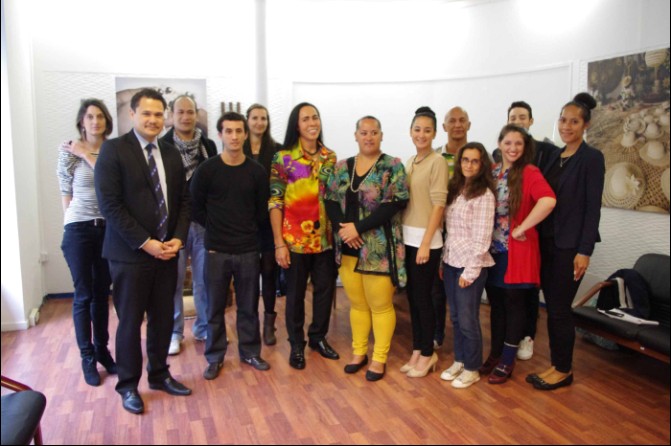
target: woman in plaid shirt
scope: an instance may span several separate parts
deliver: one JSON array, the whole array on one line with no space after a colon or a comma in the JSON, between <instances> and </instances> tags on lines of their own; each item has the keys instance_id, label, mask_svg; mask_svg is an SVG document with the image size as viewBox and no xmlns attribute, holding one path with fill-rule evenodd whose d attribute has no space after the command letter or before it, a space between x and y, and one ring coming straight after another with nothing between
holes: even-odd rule
<instances>
[{"instance_id":1,"label":"woman in plaid shirt","mask_svg":"<svg viewBox=\"0 0 671 446\"><path fill-rule=\"evenodd\" d=\"M480 377L478 370L482 364L482 337L479 318L479 306L487 275L487 267L495 265L489 250L493 233L496 200L493 193L494 187L489 157L483 145L474 141L462 146L457 155L454 175L449 183L447 205L445 216L447 233L443 255L443 277L454 333L454 345L455 359L453 364L441 374L441 379L452 382L453 388L466 388L479 381Z\"/></svg>"}]
</instances>

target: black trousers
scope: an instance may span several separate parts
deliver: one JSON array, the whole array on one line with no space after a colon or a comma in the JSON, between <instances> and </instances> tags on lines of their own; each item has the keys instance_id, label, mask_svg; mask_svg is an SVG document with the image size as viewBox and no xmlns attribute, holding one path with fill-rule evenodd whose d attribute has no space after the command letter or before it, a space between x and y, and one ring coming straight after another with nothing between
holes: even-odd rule
<instances>
[{"instance_id":1,"label":"black trousers","mask_svg":"<svg viewBox=\"0 0 671 446\"><path fill-rule=\"evenodd\" d=\"M555 247L554 239L544 238L541 241L541 285L546 302L548 319L548 330L551 354L551 362L561 373L568 373L572 368L572 361L575 338L575 327L571 307L576 294L582 280L575 281L573 273L574 269L574 259L577 254L576 249L562 249Z\"/></svg>"},{"instance_id":2,"label":"black trousers","mask_svg":"<svg viewBox=\"0 0 671 446\"><path fill-rule=\"evenodd\" d=\"M208 251L206 255L205 266L205 281L207 285L209 302L207 313L208 320L205 356L208 363L216 363L223 362L228 346L225 319L225 311L228 291L232 279L235 289L237 310L236 315L236 325L238 336L238 348L240 358L249 358L259 356L261 351L261 343L258 312L259 294L259 255L256 251L240 254L230 254Z\"/></svg>"},{"instance_id":3,"label":"black trousers","mask_svg":"<svg viewBox=\"0 0 671 446\"><path fill-rule=\"evenodd\" d=\"M433 344L436 322L436 316L432 298L432 290L435 277L438 273L438 268L442 249L431 249L428 263L420 265L416 264L416 259L418 248L406 245L406 266L408 275L407 294L409 302L413 336L413 350L420 350L422 356L433 356Z\"/></svg>"},{"instance_id":4,"label":"black trousers","mask_svg":"<svg viewBox=\"0 0 671 446\"><path fill-rule=\"evenodd\" d=\"M289 341L292 345L304 342L305 338L304 330L305 318L305 296L308 278L310 276L313 287L313 317L308 329L308 339L318 341L325 338L328 331L335 288L336 272L335 256L333 249L317 254L301 254L290 252L291 265L286 272L287 282L287 295L285 319Z\"/></svg>"},{"instance_id":5,"label":"black trousers","mask_svg":"<svg viewBox=\"0 0 671 446\"><path fill-rule=\"evenodd\" d=\"M445 337L446 314L447 310L447 296L445 290L445 286L439 275L437 273L434 279L431 293L435 315L435 326L434 339L437 343L442 345ZM439 268L443 266L440 264Z\"/></svg>"},{"instance_id":6,"label":"black trousers","mask_svg":"<svg viewBox=\"0 0 671 446\"><path fill-rule=\"evenodd\" d=\"M537 323L539 312L539 288L533 288L527 293L526 293L524 298L525 302L525 326L523 334L523 337L529 336L531 339L535 339L537 328Z\"/></svg>"},{"instance_id":7,"label":"black trousers","mask_svg":"<svg viewBox=\"0 0 671 446\"><path fill-rule=\"evenodd\" d=\"M487 286L486 289L488 298L490 302L491 344L490 356L496 358L501 357L503 351L504 343L511 345L518 345L523 336L526 319L526 297L533 292L537 293L536 288L520 289L511 289L494 286Z\"/></svg>"},{"instance_id":8,"label":"black trousers","mask_svg":"<svg viewBox=\"0 0 671 446\"><path fill-rule=\"evenodd\" d=\"M118 374L117 392L122 394L127 391L137 389L142 372L141 326L146 312L147 318L146 350L148 359L147 371L149 383L158 383L170 376L167 363L167 357L173 327L174 295L177 279L177 258L166 261L154 259L141 263L127 263L115 261L109 261L113 284L113 301L119 320L116 336L116 358Z\"/></svg>"}]
</instances>

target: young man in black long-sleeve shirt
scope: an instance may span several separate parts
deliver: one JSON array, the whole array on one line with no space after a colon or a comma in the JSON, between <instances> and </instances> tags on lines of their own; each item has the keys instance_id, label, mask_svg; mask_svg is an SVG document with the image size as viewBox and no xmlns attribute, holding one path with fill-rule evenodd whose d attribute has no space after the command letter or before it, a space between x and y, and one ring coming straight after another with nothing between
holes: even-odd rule
<instances>
[{"instance_id":1,"label":"young man in black long-sleeve shirt","mask_svg":"<svg viewBox=\"0 0 671 446\"><path fill-rule=\"evenodd\" d=\"M268 177L261 165L243 154L243 144L248 135L248 127L244 117L238 113L227 112L217 122L218 134L223 144L223 151L220 156L206 160L195 173L191 185L193 218L206 227L205 244L207 251L205 270L205 278L209 299L207 336L205 354L208 364L204 374L204 379L215 379L221 371L228 343L226 332L224 312L226 303L226 293L233 278L235 287L237 307L237 326L240 358L242 362L262 371L268 370L271 366L260 357L261 342L258 312L259 288L259 257L257 239L258 225L268 218L267 204L269 193Z\"/></svg>"}]
</instances>

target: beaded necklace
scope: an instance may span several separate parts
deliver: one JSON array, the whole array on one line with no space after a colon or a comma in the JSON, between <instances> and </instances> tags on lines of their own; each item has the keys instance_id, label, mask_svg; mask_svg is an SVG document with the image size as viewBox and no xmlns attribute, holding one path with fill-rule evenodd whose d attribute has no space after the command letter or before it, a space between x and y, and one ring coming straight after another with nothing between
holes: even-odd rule
<instances>
[{"instance_id":1,"label":"beaded necklace","mask_svg":"<svg viewBox=\"0 0 671 446\"><path fill-rule=\"evenodd\" d=\"M382 154L380 153L373 164L371 166L368 172L361 182L360 182L358 187L355 190L353 186L354 178L356 175L356 166L358 158L358 156L355 157L354 161L353 172L352 177L350 183L350 190L354 193L358 193L362 185L368 178L371 174L373 172L374 168Z\"/></svg>"}]
</instances>

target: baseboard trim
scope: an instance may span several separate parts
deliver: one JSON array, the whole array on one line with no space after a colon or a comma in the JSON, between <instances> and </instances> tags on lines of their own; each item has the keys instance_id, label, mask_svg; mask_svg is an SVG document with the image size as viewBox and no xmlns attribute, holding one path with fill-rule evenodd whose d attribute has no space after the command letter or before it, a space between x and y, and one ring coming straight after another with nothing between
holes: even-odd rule
<instances>
[{"instance_id":1,"label":"baseboard trim","mask_svg":"<svg viewBox=\"0 0 671 446\"><path fill-rule=\"evenodd\" d=\"M3 332L23 330L25 330L29 328L29 324L27 318L26 320L15 322L3 322L0 326L0 330Z\"/></svg>"}]
</instances>

